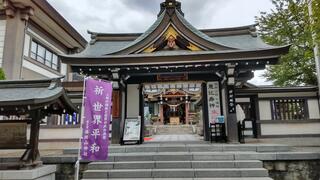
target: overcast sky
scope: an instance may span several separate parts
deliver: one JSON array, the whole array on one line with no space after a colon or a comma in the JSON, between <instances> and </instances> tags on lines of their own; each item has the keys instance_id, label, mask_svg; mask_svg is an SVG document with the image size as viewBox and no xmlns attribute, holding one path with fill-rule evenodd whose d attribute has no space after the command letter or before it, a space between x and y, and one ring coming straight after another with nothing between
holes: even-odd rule
<instances>
[{"instance_id":1,"label":"overcast sky","mask_svg":"<svg viewBox=\"0 0 320 180\"><path fill-rule=\"evenodd\" d=\"M143 32L155 21L160 8L160 3L165 0L48 0L51 5L58 10L59 13L76 29L88 40L91 38L87 35L87 30L98 32L114 33ZM258 16L262 12L269 12L271 8L273 8L271 0L181 0L183 13L185 13L185 17L191 24L197 28L215 28L241 26L247 25L255 23L255 16ZM263 73L261 71L255 73L255 78L249 82L257 84L271 84L258 77Z\"/></svg>"}]
</instances>

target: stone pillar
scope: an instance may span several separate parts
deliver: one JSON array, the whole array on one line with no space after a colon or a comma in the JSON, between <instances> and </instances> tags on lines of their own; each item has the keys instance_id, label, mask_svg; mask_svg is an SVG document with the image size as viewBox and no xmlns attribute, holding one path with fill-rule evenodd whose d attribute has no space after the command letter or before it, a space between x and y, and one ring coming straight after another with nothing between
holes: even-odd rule
<instances>
[{"instance_id":1,"label":"stone pillar","mask_svg":"<svg viewBox=\"0 0 320 180\"><path fill-rule=\"evenodd\" d=\"M237 122L236 111L235 92L235 66L229 64L227 70L227 85L226 89L227 107L227 124L228 142L231 143L238 143L238 133Z\"/></svg>"},{"instance_id":2,"label":"stone pillar","mask_svg":"<svg viewBox=\"0 0 320 180\"><path fill-rule=\"evenodd\" d=\"M4 0L3 5L4 6L7 18L6 19L6 30L4 47L3 62L3 69L5 73L8 80L17 79L21 79L21 74L23 58L24 42L25 35L26 25L30 16L32 16L34 12L31 7L27 7L20 3L19 4L15 4L8 0Z\"/></svg>"}]
</instances>

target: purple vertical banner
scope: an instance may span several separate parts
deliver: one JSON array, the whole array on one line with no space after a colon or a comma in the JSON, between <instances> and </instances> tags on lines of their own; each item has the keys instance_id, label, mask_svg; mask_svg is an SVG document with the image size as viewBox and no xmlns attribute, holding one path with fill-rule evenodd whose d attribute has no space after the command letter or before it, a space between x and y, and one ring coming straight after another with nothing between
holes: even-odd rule
<instances>
[{"instance_id":1,"label":"purple vertical banner","mask_svg":"<svg viewBox=\"0 0 320 180\"><path fill-rule=\"evenodd\" d=\"M112 83L101 80L97 80L89 78L88 77L85 81L84 105L84 111L82 119L82 127L81 152L80 150L81 159L86 160L92 161L101 160L106 160L108 156L109 134L109 128L111 116L111 109L112 87Z\"/></svg>"}]
</instances>

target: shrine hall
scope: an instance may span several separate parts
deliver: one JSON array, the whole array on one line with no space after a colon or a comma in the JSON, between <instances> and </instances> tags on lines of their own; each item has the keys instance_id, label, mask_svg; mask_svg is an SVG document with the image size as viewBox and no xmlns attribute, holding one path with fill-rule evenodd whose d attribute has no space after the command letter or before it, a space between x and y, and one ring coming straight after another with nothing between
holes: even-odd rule
<instances>
[{"instance_id":1,"label":"shrine hall","mask_svg":"<svg viewBox=\"0 0 320 180\"><path fill-rule=\"evenodd\" d=\"M236 104L241 103L248 106L242 106L246 116L250 116L255 137L261 136L261 127L258 108L259 103L257 93L249 90L251 86L247 81L253 78L255 70L263 70L269 65L274 65L278 63L280 57L288 52L290 45L280 46L272 46L264 43L257 33L256 25L251 25L239 27L214 29L198 29L193 26L185 19L180 2L173 0L167 0L160 5L160 11L155 22L143 33L121 33L117 34L93 32L88 32L91 36L91 41L83 51L77 54L61 56L62 63L66 63L75 76L93 76L113 82L113 107L112 135L113 142L117 142L123 133L124 120L133 117L141 117L141 143L150 125L177 126L196 126L199 134L203 135L205 141L210 140L210 124L216 122L218 117L224 117L226 135L228 142L238 142L238 136ZM236 100L246 98L246 104Z\"/></svg>"}]
</instances>

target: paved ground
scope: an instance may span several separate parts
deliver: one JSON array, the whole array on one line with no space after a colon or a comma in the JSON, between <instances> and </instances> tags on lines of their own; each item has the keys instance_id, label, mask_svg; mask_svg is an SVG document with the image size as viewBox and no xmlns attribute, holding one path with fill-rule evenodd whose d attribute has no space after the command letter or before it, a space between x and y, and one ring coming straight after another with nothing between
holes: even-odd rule
<instances>
[{"instance_id":1,"label":"paved ground","mask_svg":"<svg viewBox=\"0 0 320 180\"><path fill-rule=\"evenodd\" d=\"M201 141L201 137L197 135L191 134L175 134L173 135L155 135L151 137L152 139L148 142L170 142L175 141L173 142L181 141L185 142L192 141Z\"/></svg>"}]
</instances>

